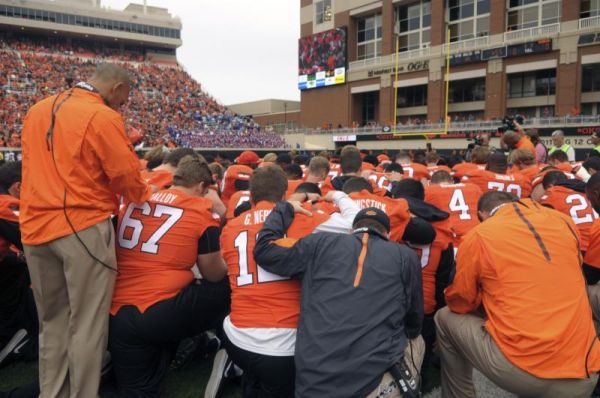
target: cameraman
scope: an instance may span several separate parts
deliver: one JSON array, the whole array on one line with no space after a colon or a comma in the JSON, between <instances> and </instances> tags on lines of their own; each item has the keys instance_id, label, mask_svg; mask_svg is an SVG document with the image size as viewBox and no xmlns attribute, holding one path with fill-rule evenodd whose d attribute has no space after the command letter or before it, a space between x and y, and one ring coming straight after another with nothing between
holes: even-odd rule
<instances>
[{"instance_id":1,"label":"cameraman","mask_svg":"<svg viewBox=\"0 0 600 398\"><path fill-rule=\"evenodd\" d=\"M519 149L527 150L535 156L536 152L535 147L527 135L525 135L524 130L521 125L523 117L517 114L515 117L511 118L507 116L503 120L504 126L501 128L504 132L501 139L501 148L510 150Z\"/></svg>"}]
</instances>

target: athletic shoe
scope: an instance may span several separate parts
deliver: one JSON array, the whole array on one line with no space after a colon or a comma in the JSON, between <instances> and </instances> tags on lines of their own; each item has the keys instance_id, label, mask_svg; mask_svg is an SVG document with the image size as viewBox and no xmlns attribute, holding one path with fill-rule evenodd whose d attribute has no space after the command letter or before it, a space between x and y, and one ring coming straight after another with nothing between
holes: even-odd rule
<instances>
[{"instance_id":1,"label":"athletic shoe","mask_svg":"<svg viewBox=\"0 0 600 398\"><path fill-rule=\"evenodd\" d=\"M227 366L228 362L228 357L227 353L225 349L220 349L216 354L213 363L212 371L205 390L204 398L216 398L218 394L224 379L224 372Z\"/></svg>"},{"instance_id":2,"label":"athletic shoe","mask_svg":"<svg viewBox=\"0 0 600 398\"><path fill-rule=\"evenodd\" d=\"M24 356L24 346L26 346L30 340L28 337L28 332L24 329L19 329L15 334L2 350L0 353L0 367L4 366L16 359L20 358Z\"/></svg>"},{"instance_id":3,"label":"athletic shoe","mask_svg":"<svg viewBox=\"0 0 600 398\"><path fill-rule=\"evenodd\" d=\"M204 359L217 352L221 347L221 341L213 332L206 332L204 333L184 340L180 343L175 356L170 366L172 370L180 370L185 368L197 358Z\"/></svg>"}]
</instances>

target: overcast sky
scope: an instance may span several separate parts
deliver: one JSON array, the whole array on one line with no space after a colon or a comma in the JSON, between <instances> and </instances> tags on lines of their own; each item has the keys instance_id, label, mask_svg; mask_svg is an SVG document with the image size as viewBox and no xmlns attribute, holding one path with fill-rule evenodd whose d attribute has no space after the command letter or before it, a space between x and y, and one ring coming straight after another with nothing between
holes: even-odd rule
<instances>
[{"instance_id":1,"label":"overcast sky","mask_svg":"<svg viewBox=\"0 0 600 398\"><path fill-rule=\"evenodd\" d=\"M183 45L177 50L177 56L180 62L193 77L202 84L204 89L225 105L242 102L271 98L293 100L299 100L300 95L297 86L297 42L300 35L299 18L299 0L262 0L258 1L238 0L148 0L148 5L166 7L171 14L181 18L183 27L182 36ZM142 3L142 0L102 0L103 5L116 9L123 9L131 2Z\"/></svg>"}]
</instances>

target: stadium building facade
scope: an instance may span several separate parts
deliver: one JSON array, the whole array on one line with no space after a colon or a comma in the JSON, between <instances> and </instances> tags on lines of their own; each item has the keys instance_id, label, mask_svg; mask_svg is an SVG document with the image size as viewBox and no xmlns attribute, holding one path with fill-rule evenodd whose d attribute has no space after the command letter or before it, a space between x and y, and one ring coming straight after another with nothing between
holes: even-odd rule
<instances>
[{"instance_id":1,"label":"stadium building facade","mask_svg":"<svg viewBox=\"0 0 600 398\"><path fill-rule=\"evenodd\" d=\"M9 38L19 39L37 35L47 38L55 37L57 42L65 41L69 44L73 40L94 44L100 47L142 53L152 59L159 60L176 61L176 49L181 46L181 20L171 15L167 9L139 4L130 4L123 10L116 10L101 6L100 0L0 0L0 31Z\"/></svg>"},{"instance_id":2,"label":"stadium building facade","mask_svg":"<svg viewBox=\"0 0 600 398\"><path fill-rule=\"evenodd\" d=\"M331 129L364 126L393 126L394 121L406 131L408 127L445 123L446 83L449 79L448 114L453 126L459 123L472 124L501 119L504 115L521 114L532 120L555 120L539 132L541 136L549 135L552 127L560 127L565 118L577 117L588 121L600 114L600 1L590 0L301 0L301 35L299 53L299 87L301 91L300 126L307 128ZM589 128L596 128L597 123L574 123L565 133L576 147L588 147ZM384 149L389 143L381 142L370 147ZM449 139L446 146L457 147L456 140ZM343 136L342 141L351 141L357 137ZM316 145L322 140L305 138ZM445 67L449 57L450 67L448 75ZM455 136L464 139L469 133ZM576 142L575 137L584 138Z\"/></svg>"}]
</instances>

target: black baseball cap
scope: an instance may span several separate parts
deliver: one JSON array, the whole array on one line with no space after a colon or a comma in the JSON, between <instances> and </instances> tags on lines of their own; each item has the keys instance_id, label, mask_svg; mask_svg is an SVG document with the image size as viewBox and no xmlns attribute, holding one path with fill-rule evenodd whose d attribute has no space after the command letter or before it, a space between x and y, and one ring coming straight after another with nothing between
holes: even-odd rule
<instances>
[{"instance_id":1,"label":"black baseball cap","mask_svg":"<svg viewBox=\"0 0 600 398\"><path fill-rule=\"evenodd\" d=\"M385 228L388 233L390 232L390 222L389 218L386 213L379 209L373 207L360 210L355 217L354 222L353 220L353 225L355 225L360 221L367 219L370 219L378 222Z\"/></svg>"}]
</instances>

